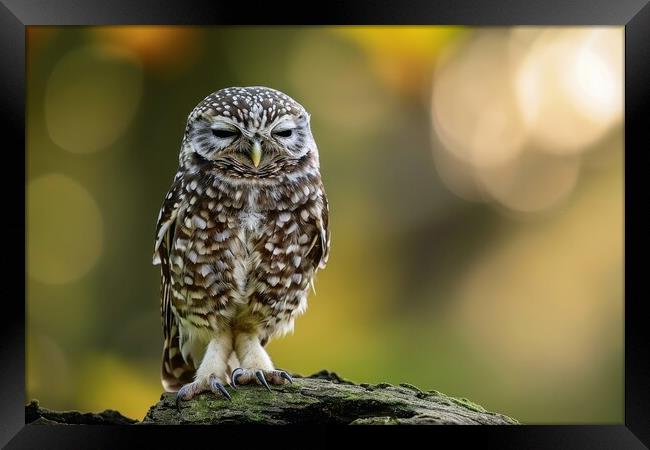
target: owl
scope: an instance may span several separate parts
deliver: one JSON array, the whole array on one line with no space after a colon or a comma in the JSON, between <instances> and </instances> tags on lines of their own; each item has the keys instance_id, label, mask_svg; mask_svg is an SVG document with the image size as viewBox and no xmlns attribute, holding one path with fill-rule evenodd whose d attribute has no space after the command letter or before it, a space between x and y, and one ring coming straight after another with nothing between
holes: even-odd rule
<instances>
[{"instance_id":1,"label":"owl","mask_svg":"<svg viewBox=\"0 0 650 450\"><path fill-rule=\"evenodd\" d=\"M208 95L189 114L181 144L178 171L164 200L157 222L153 263L161 266L161 311L164 342L162 356L161 381L166 392L177 392L177 404L207 390L231 400L225 387L256 383L270 389L269 384L282 384L293 381L287 372L276 370L264 346L271 340L293 330L295 318L306 310L308 293L317 270L326 266L329 252L328 204L320 174L318 150L310 128L310 116L303 106L282 92L266 87L228 87Z\"/></svg>"}]
</instances>

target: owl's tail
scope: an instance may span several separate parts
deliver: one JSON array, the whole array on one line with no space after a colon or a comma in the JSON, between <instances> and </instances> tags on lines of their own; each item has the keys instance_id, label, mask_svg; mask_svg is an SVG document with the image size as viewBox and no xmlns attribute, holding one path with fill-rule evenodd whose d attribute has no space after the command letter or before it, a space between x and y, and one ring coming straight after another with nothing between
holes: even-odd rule
<instances>
[{"instance_id":1,"label":"owl's tail","mask_svg":"<svg viewBox=\"0 0 650 450\"><path fill-rule=\"evenodd\" d=\"M163 349L161 373L161 382L166 392L176 392L185 384L192 382L195 374L195 368L184 359L180 349L178 326L173 322L168 338L164 342Z\"/></svg>"}]
</instances>

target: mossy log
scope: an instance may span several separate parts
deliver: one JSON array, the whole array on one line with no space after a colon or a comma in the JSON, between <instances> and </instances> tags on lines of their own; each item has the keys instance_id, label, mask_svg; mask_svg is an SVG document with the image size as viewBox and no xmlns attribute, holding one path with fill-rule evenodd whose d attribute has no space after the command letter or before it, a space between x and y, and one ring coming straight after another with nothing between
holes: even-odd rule
<instances>
[{"instance_id":1,"label":"mossy log","mask_svg":"<svg viewBox=\"0 0 650 450\"><path fill-rule=\"evenodd\" d=\"M495 424L499 425L518 424L516 420L500 414L487 411L482 407L468 400L451 397L435 391L423 391L409 384L392 385L385 383L373 385L352 383L331 372L323 371L308 377L294 376L294 383L281 386L272 386L272 393L260 386L242 386L235 390L230 389L233 401L209 393L201 394L191 401L181 402L179 410L176 406L175 394L169 393L162 394L160 401L151 407L142 422L127 418L115 411L109 410L99 414L72 412L57 412L44 409L34 402L27 406L27 422L47 424L134 424L138 425L201 424Z\"/></svg>"}]
</instances>

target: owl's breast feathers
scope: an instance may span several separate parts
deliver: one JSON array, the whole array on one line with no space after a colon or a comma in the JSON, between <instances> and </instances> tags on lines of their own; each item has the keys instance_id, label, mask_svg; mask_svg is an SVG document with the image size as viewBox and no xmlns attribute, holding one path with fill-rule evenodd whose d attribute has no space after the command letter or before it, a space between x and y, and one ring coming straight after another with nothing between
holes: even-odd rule
<instances>
[{"instance_id":1,"label":"owl's breast feathers","mask_svg":"<svg viewBox=\"0 0 650 450\"><path fill-rule=\"evenodd\" d=\"M161 262L163 328L170 330L171 308L179 318L182 325L198 329L216 329L249 318L264 329L267 335L281 334L291 329L294 317L305 309L308 289L317 268L325 266L329 252L328 205L318 173L272 185L231 184L186 173L176 179L163 206L158 223L154 261Z\"/></svg>"}]
</instances>

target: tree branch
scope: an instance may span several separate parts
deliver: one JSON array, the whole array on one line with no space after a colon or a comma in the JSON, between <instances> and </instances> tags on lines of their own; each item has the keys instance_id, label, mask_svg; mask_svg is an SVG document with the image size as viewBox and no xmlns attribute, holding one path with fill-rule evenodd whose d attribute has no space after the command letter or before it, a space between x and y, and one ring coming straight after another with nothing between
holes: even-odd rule
<instances>
[{"instance_id":1,"label":"tree branch","mask_svg":"<svg viewBox=\"0 0 650 450\"><path fill-rule=\"evenodd\" d=\"M295 376L293 384L273 387L273 393L260 386L241 386L236 391L232 390L232 402L209 393L200 395L190 401L181 403L180 411L176 409L175 394L169 393L162 394L160 401L151 407L141 423L127 418L115 411L108 410L99 414L72 412L56 412L41 408L34 402L26 406L27 422L54 424L82 423L87 424L235 424L447 424L517 424L517 421L501 414L489 412L468 400L450 397L435 391L423 391L409 384L394 386L384 383L375 385L351 383L328 371L323 371L308 377Z\"/></svg>"}]
</instances>

